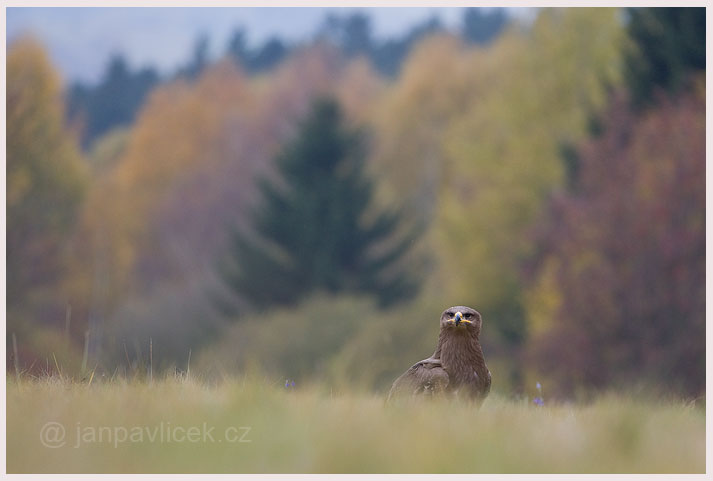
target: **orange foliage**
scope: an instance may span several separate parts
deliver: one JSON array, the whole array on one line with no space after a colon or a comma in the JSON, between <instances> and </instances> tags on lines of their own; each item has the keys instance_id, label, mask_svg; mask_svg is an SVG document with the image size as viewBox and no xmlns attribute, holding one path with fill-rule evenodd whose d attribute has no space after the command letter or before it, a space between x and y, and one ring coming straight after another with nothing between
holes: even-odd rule
<instances>
[{"instance_id":1,"label":"orange foliage","mask_svg":"<svg viewBox=\"0 0 713 481\"><path fill-rule=\"evenodd\" d=\"M84 221L95 243L93 249L107 264L102 282L109 284L114 300L145 291L161 280L175 281L199 273L210 275L217 255L224 247L228 226L240 224L246 207L253 202L256 193L254 177L269 170L272 158L282 142L293 134L294 127L316 95L331 92L345 99L347 115L352 119L364 117L372 99L379 91L379 79L364 63L347 64L330 47L318 45L298 52L270 76L248 78L228 59L206 70L194 85L181 81L160 88L152 95L133 128L126 151L114 169L96 183Z\"/></svg>"}]
</instances>

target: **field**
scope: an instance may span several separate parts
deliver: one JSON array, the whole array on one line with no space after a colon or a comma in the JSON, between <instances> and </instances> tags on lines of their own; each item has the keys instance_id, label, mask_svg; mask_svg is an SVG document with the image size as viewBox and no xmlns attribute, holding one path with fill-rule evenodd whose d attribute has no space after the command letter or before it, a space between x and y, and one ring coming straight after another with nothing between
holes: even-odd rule
<instances>
[{"instance_id":1,"label":"field","mask_svg":"<svg viewBox=\"0 0 713 481\"><path fill-rule=\"evenodd\" d=\"M424 472L429 473L641 473L670 472L701 473L705 471L705 413L704 406L674 401L653 403L614 395L604 396L587 405L549 404L539 407L525 401L512 401L492 394L480 409L459 401L447 400L385 404L383 396L371 393L333 393L321 386L286 386L258 379L242 378L213 383L191 379L168 377L151 383L140 381L97 381L81 384L55 378L7 383L7 472L12 473L43 472L78 473L114 472L135 473L259 473L263 472L366 473Z\"/></svg>"}]
</instances>

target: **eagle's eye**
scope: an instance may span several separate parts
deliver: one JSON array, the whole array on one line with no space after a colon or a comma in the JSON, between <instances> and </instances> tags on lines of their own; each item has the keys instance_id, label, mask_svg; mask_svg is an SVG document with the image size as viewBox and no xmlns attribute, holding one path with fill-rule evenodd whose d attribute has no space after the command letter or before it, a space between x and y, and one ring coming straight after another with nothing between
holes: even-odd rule
<instances>
[{"instance_id":1,"label":"eagle's eye","mask_svg":"<svg viewBox=\"0 0 713 481\"><path fill-rule=\"evenodd\" d=\"M471 319L472 317L472 313L465 313L464 315L465 319Z\"/></svg>"},{"instance_id":2,"label":"eagle's eye","mask_svg":"<svg viewBox=\"0 0 713 481\"><path fill-rule=\"evenodd\" d=\"M446 313L446 315L448 318L452 318L454 315L454 313L449 311L449 312Z\"/></svg>"}]
</instances>

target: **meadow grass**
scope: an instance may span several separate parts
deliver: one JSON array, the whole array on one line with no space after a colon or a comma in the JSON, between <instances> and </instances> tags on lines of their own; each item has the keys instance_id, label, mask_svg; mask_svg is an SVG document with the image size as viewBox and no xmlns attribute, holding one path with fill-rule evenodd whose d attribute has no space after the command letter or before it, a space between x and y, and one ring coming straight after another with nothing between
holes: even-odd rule
<instances>
[{"instance_id":1,"label":"meadow grass","mask_svg":"<svg viewBox=\"0 0 713 481\"><path fill-rule=\"evenodd\" d=\"M116 380L110 382L76 383L55 378L7 382L7 472L12 473L42 472L77 473L119 472L124 473L263 473L301 472L310 473L570 473L701 473L705 471L705 408L681 402L649 402L610 394L585 405L551 404L539 407L525 401L512 401L492 393L480 409L455 399L385 404L383 395L369 393L332 393L322 385L285 388L283 384L245 377L213 383L193 379L168 377L153 382ZM51 421L64 427L65 438L59 440L55 427L42 429Z\"/></svg>"}]
</instances>

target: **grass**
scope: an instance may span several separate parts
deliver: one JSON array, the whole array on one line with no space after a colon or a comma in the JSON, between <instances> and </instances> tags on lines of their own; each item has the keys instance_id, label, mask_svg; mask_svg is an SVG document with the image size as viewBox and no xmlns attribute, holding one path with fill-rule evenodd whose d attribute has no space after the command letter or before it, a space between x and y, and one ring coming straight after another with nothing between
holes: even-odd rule
<instances>
[{"instance_id":1,"label":"grass","mask_svg":"<svg viewBox=\"0 0 713 481\"><path fill-rule=\"evenodd\" d=\"M365 393L331 393L322 386L307 386L285 389L284 385L246 378L211 384L186 378L165 378L152 383L120 380L108 382L95 379L91 385L52 378L7 383L7 472L12 473L45 472L74 473L121 472L259 473L263 472L374 473L422 472L429 473L646 473L661 472L701 473L705 471L705 409L680 402L649 402L613 395L605 396L588 405L550 405L540 407L491 395L479 410L459 401L442 400L384 405L383 396ZM62 447L45 447L39 437L47 422L59 423L66 431ZM45 429L46 443L60 443L52 427Z\"/></svg>"}]
</instances>

